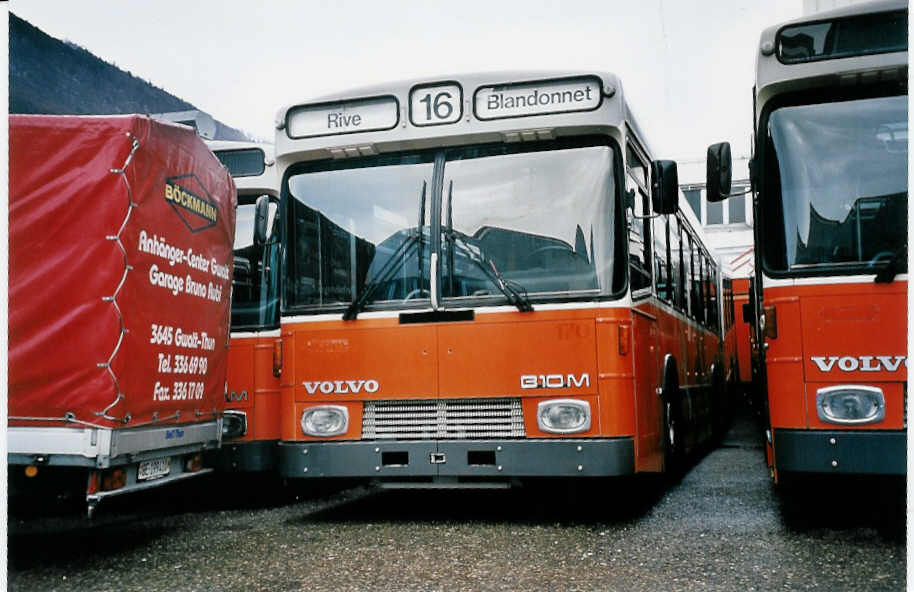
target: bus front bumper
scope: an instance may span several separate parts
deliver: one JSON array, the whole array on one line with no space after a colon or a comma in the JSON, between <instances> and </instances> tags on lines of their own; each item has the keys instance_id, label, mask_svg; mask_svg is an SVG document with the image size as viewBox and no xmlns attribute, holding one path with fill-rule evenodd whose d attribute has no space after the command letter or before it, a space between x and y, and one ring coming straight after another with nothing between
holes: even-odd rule
<instances>
[{"instance_id":1,"label":"bus front bumper","mask_svg":"<svg viewBox=\"0 0 914 592\"><path fill-rule=\"evenodd\" d=\"M460 440L390 441L280 442L279 447L279 469L282 477L331 477L388 479L426 477L501 479L527 477L602 477L628 475L634 473L634 449L632 437L607 439Z\"/></svg>"},{"instance_id":2,"label":"bus front bumper","mask_svg":"<svg viewBox=\"0 0 914 592\"><path fill-rule=\"evenodd\" d=\"M774 429L775 465L779 471L818 473L901 475L906 474L906 434L904 430L866 430L800 430Z\"/></svg>"},{"instance_id":3,"label":"bus front bumper","mask_svg":"<svg viewBox=\"0 0 914 592\"><path fill-rule=\"evenodd\" d=\"M277 440L263 440L259 441L244 441L240 442L224 441L219 449L208 451L205 457L205 464L221 472L252 472L273 470L276 466L277 450Z\"/></svg>"}]
</instances>

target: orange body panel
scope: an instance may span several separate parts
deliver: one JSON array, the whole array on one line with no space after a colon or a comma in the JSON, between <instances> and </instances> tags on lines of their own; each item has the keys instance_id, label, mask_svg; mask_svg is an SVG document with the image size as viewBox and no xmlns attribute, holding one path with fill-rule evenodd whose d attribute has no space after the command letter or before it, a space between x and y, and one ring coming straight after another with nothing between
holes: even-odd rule
<instances>
[{"instance_id":1,"label":"orange body panel","mask_svg":"<svg viewBox=\"0 0 914 592\"><path fill-rule=\"evenodd\" d=\"M273 376L273 347L276 337L254 336L233 336L230 342L227 373L228 393L225 409L244 411L247 415L248 431L245 436L231 440L235 442L243 441L278 440L280 435L280 410L279 379Z\"/></svg>"},{"instance_id":2,"label":"orange body panel","mask_svg":"<svg viewBox=\"0 0 914 592\"><path fill-rule=\"evenodd\" d=\"M661 471L663 463L662 416L660 397L657 392L661 378L659 353L660 329L659 308L652 306L642 306L636 310L632 318L633 335L634 387L635 410L637 426L637 436L635 442L635 465L643 470Z\"/></svg>"},{"instance_id":3,"label":"orange body panel","mask_svg":"<svg viewBox=\"0 0 914 592\"><path fill-rule=\"evenodd\" d=\"M907 334L906 283L897 281L889 284L859 283L769 288L765 290L764 306L776 306L778 335L776 339L767 338L768 347L766 363L771 424L773 428L824 429L899 429L903 427L904 385L907 379L906 338ZM817 389L838 384L852 384L880 387L885 395L886 413L883 422L859 426L843 426L820 421L815 407Z\"/></svg>"},{"instance_id":4,"label":"orange body panel","mask_svg":"<svg viewBox=\"0 0 914 592\"><path fill-rule=\"evenodd\" d=\"M520 397L527 438L633 437L635 444L635 471L658 471L663 469L662 410L657 392L661 378L660 366L667 351L675 356L700 346L698 329L659 306L644 304L637 313L627 308L574 308L523 313L513 311L477 314L474 320L445 323L400 324L397 317L361 319L357 321L328 320L284 323L282 337L285 362L281 382L283 416L281 434L283 441L358 440L361 436L362 404L367 400L506 397ZM537 405L544 400L570 397L590 402L592 416L591 428L586 432L567 435L544 433L537 428ZM349 431L337 437L320 439L303 435L299 423L303 411L310 406L325 404L345 405L349 414ZM708 351L691 357L689 364L710 363L719 341L708 335L704 344ZM541 379L547 376L574 377L561 385L546 387ZM688 377L693 385L697 376L708 377L707 365ZM686 385L685 364L680 363L681 383ZM533 384L523 384L521 376L534 377ZM683 342L683 335L689 335L692 342Z\"/></svg>"},{"instance_id":5,"label":"orange body panel","mask_svg":"<svg viewBox=\"0 0 914 592\"><path fill-rule=\"evenodd\" d=\"M520 322L519 313L513 314L480 315L473 323L444 324L438 327L438 338L440 345L439 359L438 396L448 398L572 393L576 395L595 394L597 390L595 327L593 314L584 319L541 320ZM588 385L571 389L520 389L520 375L551 375L555 374L589 375Z\"/></svg>"},{"instance_id":6,"label":"orange body panel","mask_svg":"<svg viewBox=\"0 0 914 592\"><path fill-rule=\"evenodd\" d=\"M751 358L750 324L744 321L742 312L743 306L749 302L748 292L749 288L749 280L745 278L733 280L732 284L735 318L733 327L736 353L738 362L738 371L739 381L744 384L750 383L752 378Z\"/></svg>"}]
</instances>

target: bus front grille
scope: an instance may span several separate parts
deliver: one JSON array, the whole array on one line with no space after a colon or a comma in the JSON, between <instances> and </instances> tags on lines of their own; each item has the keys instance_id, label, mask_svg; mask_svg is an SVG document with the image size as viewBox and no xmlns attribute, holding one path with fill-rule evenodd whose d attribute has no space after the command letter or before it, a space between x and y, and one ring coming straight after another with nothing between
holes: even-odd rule
<instances>
[{"instance_id":1,"label":"bus front grille","mask_svg":"<svg viewBox=\"0 0 914 592\"><path fill-rule=\"evenodd\" d=\"M520 398L489 398L483 399L401 400L366 401L363 410L362 439L459 439L514 438L524 437L525 432Z\"/></svg>"}]
</instances>

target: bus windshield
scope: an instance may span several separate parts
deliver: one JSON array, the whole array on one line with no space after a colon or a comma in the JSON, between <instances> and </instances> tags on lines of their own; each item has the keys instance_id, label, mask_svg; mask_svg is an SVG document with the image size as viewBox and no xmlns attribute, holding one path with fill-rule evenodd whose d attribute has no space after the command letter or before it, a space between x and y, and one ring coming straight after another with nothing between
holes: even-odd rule
<instances>
[{"instance_id":1,"label":"bus windshield","mask_svg":"<svg viewBox=\"0 0 914 592\"><path fill-rule=\"evenodd\" d=\"M875 269L891 264L902 271L906 269L908 129L907 96L892 96L821 104L781 107L771 114L768 128L779 171L772 183L780 185L780 209L783 226L774 231L783 237L768 254L767 263L774 271L804 273L809 270L819 273L835 268L835 273L874 273Z\"/></svg>"},{"instance_id":2,"label":"bus windshield","mask_svg":"<svg viewBox=\"0 0 914 592\"><path fill-rule=\"evenodd\" d=\"M578 145L530 146L507 144L452 148L408 155L372 157L352 163L341 161L299 165L288 175L290 230L286 288L286 307L340 308L369 291L368 305L379 307L429 306L433 254L437 255L442 298L463 304L504 304L512 291L533 299L592 297L613 292L613 247L616 235L614 149L606 145ZM433 176L440 175L440 196L433 195ZM434 242L432 232L441 233Z\"/></svg>"},{"instance_id":3,"label":"bus windshield","mask_svg":"<svg viewBox=\"0 0 914 592\"><path fill-rule=\"evenodd\" d=\"M254 244L254 222L256 197L250 196L240 197L236 212L236 227L234 249L234 265L231 316L231 326L233 330L248 328L259 328L278 324L278 294L276 290L276 278L278 249L273 237L277 221L276 214L278 206L274 199L270 201L268 212L266 244L260 247Z\"/></svg>"}]
</instances>

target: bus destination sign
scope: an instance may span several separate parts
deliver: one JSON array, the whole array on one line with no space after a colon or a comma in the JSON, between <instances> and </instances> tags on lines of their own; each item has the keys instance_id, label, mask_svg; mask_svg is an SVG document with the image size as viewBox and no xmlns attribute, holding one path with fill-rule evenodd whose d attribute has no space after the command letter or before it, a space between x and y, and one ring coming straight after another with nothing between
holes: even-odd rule
<instances>
[{"instance_id":1,"label":"bus destination sign","mask_svg":"<svg viewBox=\"0 0 914 592\"><path fill-rule=\"evenodd\" d=\"M297 107L290 110L287 119L287 133L290 138L303 138L393 129L399 123L399 104L394 96L385 96L335 103L327 103Z\"/></svg>"},{"instance_id":2,"label":"bus destination sign","mask_svg":"<svg viewBox=\"0 0 914 592\"><path fill-rule=\"evenodd\" d=\"M484 120L592 110L600 106L602 98L600 80L594 77L582 77L578 78L480 87L475 94L474 106L477 118Z\"/></svg>"}]
</instances>

